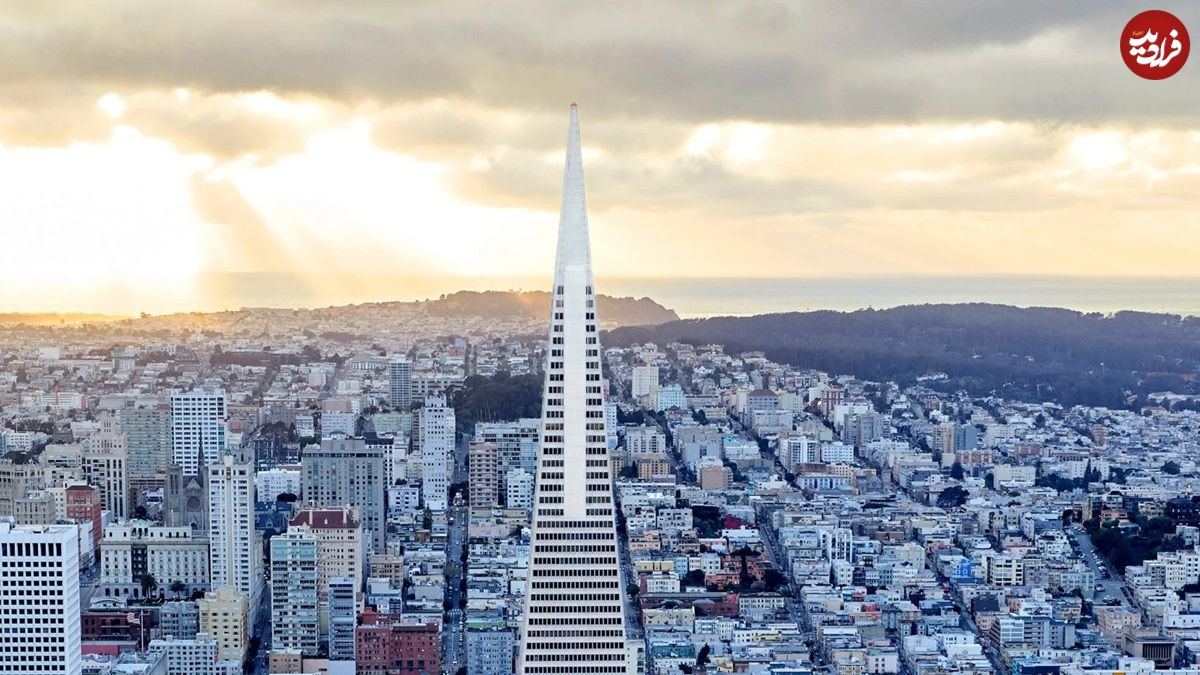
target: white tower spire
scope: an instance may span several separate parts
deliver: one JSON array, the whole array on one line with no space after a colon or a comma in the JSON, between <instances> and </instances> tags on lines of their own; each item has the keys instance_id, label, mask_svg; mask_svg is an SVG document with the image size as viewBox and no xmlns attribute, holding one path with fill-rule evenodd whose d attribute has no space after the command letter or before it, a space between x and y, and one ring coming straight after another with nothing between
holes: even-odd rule
<instances>
[{"instance_id":1,"label":"white tower spire","mask_svg":"<svg viewBox=\"0 0 1200 675\"><path fill-rule=\"evenodd\" d=\"M556 265L556 277L568 271L585 271L591 281L590 247L578 113L577 104L571 104L558 237Z\"/></svg>"},{"instance_id":2,"label":"white tower spire","mask_svg":"<svg viewBox=\"0 0 1200 675\"><path fill-rule=\"evenodd\" d=\"M522 629L519 672L528 675L580 673L629 673L632 665L626 648L623 592L614 514L612 480L605 425L601 360L592 273L577 106L571 104L554 285L551 296L551 316L532 527L532 541Z\"/></svg>"}]
</instances>

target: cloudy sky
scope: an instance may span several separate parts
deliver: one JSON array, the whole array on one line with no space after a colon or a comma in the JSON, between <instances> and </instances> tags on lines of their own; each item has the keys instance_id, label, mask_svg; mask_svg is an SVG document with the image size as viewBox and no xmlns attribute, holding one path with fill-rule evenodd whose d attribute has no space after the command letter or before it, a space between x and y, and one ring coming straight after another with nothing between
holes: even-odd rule
<instances>
[{"instance_id":1,"label":"cloudy sky","mask_svg":"<svg viewBox=\"0 0 1200 675\"><path fill-rule=\"evenodd\" d=\"M0 311L81 310L126 313L233 307L257 301L312 305L437 293L445 277L475 277L478 284L536 285L550 271L568 103L580 103L597 273L608 277L690 277L1028 274L1183 277L1196 274L1200 242L1200 57L1164 82L1142 80L1126 70L1119 53L1120 31L1137 9L1125 2L764 2L496 3L213 0L201 3L50 1L0 6ZM1200 5L1164 4L1200 36Z\"/></svg>"}]
</instances>

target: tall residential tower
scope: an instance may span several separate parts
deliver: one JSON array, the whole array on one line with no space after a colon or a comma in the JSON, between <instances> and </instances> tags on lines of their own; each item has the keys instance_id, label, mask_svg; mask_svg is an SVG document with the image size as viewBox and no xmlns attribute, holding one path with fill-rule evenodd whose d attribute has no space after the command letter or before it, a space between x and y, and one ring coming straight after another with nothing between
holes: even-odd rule
<instances>
[{"instance_id":1,"label":"tall residential tower","mask_svg":"<svg viewBox=\"0 0 1200 675\"><path fill-rule=\"evenodd\" d=\"M596 301L592 272L577 107L572 103L559 228L543 401L542 437L538 455L529 573L519 657L522 674L629 673L621 579L606 428Z\"/></svg>"},{"instance_id":2,"label":"tall residential tower","mask_svg":"<svg viewBox=\"0 0 1200 675\"><path fill-rule=\"evenodd\" d=\"M182 468L183 476L195 476L204 472L204 467L214 463L218 463L226 444L227 428L227 405L225 391L209 387L199 387L189 391L179 391L172 393L170 401L172 462Z\"/></svg>"}]
</instances>

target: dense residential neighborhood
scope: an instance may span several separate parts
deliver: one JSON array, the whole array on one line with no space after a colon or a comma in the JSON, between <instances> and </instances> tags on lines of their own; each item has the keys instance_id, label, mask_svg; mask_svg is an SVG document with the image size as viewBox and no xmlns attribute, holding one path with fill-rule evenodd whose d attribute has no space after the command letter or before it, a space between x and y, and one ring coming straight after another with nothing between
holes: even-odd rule
<instances>
[{"instance_id":1,"label":"dense residential neighborhood","mask_svg":"<svg viewBox=\"0 0 1200 675\"><path fill-rule=\"evenodd\" d=\"M464 330L456 318L418 333L372 331L370 340L310 338L285 321L214 333L92 325L85 328L10 326L0 329L4 453L0 463L0 542L61 541L63 644L86 673L379 672L512 673L526 590L541 421L537 418L545 341L502 326ZM1200 633L1200 469L1196 461L1200 417L1183 397L1164 393L1138 411L971 397L935 391L938 374L907 387L774 364L758 353L728 354L720 345L646 344L603 350L607 420L627 617L643 672L871 673L1004 672L1044 675L1194 668ZM488 402L493 387L505 387L504 407ZM508 404L528 416L503 419Z\"/></svg>"}]
</instances>

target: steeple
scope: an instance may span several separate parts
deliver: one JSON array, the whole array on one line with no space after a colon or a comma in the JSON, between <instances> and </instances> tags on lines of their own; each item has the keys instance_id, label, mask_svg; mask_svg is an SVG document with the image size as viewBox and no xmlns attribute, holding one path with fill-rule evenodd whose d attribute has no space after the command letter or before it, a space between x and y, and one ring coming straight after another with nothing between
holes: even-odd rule
<instances>
[{"instance_id":1,"label":"steeple","mask_svg":"<svg viewBox=\"0 0 1200 675\"><path fill-rule=\"evenodd\" d=\"M591 272L590 247L578 112L576 104L572 103L570 108L569 125L557 248L556 275L569 270L587 272L590 282Z\"/></svg>"}]
</instances>

